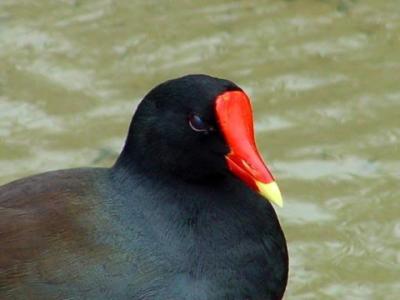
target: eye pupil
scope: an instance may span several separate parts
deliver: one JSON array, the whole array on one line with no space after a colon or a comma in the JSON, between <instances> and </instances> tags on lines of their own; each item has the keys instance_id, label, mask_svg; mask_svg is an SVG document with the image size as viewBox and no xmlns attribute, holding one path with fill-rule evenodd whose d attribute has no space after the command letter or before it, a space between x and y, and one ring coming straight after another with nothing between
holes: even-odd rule
<instances>
[{"instance_id":1,"label":"eye pupil","mask_svg":"<svg viewBox=\"0 0 400 300\"><path fill-rule=\"evenodd\" d=\"M191 128L195 131L200 132L208 132L209 128L207 124L203 121L201 117L196 114L192 114L189 118L189 124Z\"/></svg>"}]
</instances>

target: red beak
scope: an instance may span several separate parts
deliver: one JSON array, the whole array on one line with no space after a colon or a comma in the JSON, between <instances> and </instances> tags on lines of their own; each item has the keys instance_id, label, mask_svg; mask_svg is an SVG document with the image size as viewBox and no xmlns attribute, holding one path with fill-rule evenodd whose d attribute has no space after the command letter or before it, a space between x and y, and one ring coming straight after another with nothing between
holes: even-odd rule
<instances>
[{"instance_id":1,"label":"red beak","mask_svg":"<svg viewBox=\"0 0 400 300\"><path fill-rule=\"evenodd\" d=\"M254 135L252 111L250 100L244 92L240 91L228 91L217 97L215 109L218 122L226 142L230 148L230 152L226 156L227 165L231 172L245 182L248 186L279 206L282 206L282 197L274 178L261 157L256 146Z\"/></svg>"}]
</instances>

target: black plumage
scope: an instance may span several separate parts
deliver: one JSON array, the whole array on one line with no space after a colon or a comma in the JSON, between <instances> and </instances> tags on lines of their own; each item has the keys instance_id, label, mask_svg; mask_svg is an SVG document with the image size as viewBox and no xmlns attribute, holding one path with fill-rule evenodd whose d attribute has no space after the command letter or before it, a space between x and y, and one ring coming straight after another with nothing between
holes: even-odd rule
<instances>
[{"instance_id":1,"label":"black plumage","mask_svg":"<svg viewBox=\"0 0 400 300\"><path fill-rule=\"evenodd\" d=\"M18 180L0 187L0 299L9 299L243 299L281 299L287 283L288 259L285 239L272 205L251 189L229 171L224 157L230 150L218 128L213 103L219 94L229 90L241 90L233 82L203 75L190 75L163 83L149 92L140 104L132 121L124 149L113 167L77 169L50 172ZM196 132L188 124L188 117L197 113L212 131Z\"/></svg>"}]
</instances>

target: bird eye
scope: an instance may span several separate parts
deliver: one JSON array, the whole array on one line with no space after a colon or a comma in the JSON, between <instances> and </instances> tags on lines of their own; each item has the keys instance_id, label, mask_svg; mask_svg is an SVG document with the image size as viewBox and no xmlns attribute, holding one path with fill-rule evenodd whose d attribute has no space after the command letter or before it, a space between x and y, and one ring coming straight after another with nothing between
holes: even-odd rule
<instances>
[{"instance_id":1,"label":"bird eye","mask_svg":"<svg viewBox=\"0 0 400 300\"><path fill-rule=\"evenodd\" d=\"M202 119L199 115L195 114L191 114L189 117L189 124L192 129L197 132L204 132L206 133L212 130L212 127L211 127L204 121Z\"/></svg>"}]
</instances>

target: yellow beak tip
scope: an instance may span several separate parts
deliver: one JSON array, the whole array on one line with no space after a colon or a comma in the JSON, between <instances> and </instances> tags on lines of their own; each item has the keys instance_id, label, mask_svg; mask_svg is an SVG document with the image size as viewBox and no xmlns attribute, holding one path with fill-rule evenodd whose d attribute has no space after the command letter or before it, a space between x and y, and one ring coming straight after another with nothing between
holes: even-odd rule
<instances>
[{"instance_id":1,"label":"yellow beak tip","mask_svg":"<svg viewBox=\"0 0 400 300\"><path fill-rule=\"evenodd\" d=\"M275 204L280 207L283 207L283 201L281 193L279 188L276 182L274 181L269 183L265 183L257 181L256 180L256 184L259 190L259 193L264 197L270 201L270 202Z\"/></svg>"}]
</instances>

